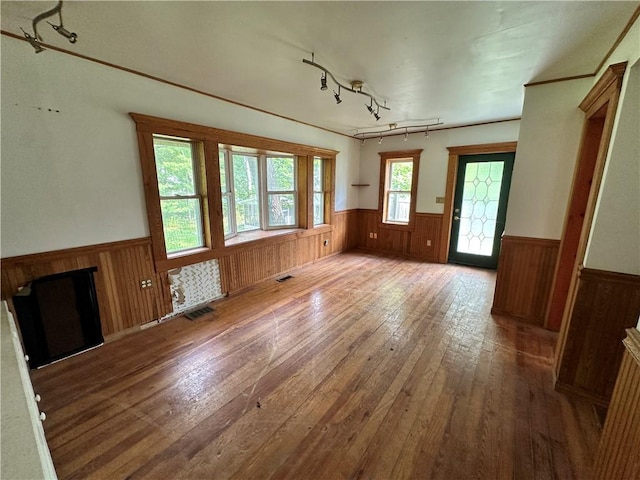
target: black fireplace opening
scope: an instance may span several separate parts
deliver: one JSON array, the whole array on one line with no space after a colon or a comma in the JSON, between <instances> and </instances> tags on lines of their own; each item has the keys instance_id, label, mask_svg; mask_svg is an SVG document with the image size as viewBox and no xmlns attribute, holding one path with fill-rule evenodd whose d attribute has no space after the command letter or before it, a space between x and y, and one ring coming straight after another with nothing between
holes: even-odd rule
<instances>
[{"instance_id":1,"label":"black fireplace opening","mask_svg":"<svg viewBox=\"0 0 640 480\"><path fill-rule=\"evenodd\" d=\"M13 298L14 306L26 353L29 357L30 368L37 368L94 347L104 343L101 326L97 298L93 274L97 271L96 266L47 276L33 281L20 290Z\"/></svg>"}]
</instances>

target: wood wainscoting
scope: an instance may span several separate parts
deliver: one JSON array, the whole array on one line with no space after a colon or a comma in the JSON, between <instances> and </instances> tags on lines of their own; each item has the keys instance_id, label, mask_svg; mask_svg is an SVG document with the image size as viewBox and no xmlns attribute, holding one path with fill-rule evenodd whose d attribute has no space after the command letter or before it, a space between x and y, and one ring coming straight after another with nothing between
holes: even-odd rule
<instances>
[{"instance_id":1,"label":"wood wainscoting","mask_svg":"<svg viewBox=\"0 0 640 480\"><path fill-rule=\"evenodd\" d=\"M623 480L640 478L640 332L636 329L629 329L624 343L625 349L620 369L600 443L594 466L593 480Z\"/></svg>"},{"instance_id":2,"label":"wood wainscoting","mask_svg":"<svg viewBox=\"0 0 640 480\"><path fill-rule=\"evenodd\" d=\"M622 342L625 337L625 331L637 324L640 313L640 276L584 268L579 274L576 298L569 321L568 331L562 355L559 360L556 387L558 391L580 395L599 405L608 406L611 398L624 350Z\"/></svg>"},{"instance_id":3,"label":"wood wainscoting","mask_svg":"<svg viewBox=\"0 0 640 480\"><path fill-rule=\"evenodd\" d=\"M170 314L173 310L167 274L155 271L151 248L151 238L143 238L2 259L1 267L2 283L2 299L10 301L19 288L40 277L95 266L98 270L95 277L103 334L106 338ZM262 241L246 243L227 248L219 260L223 292L235 291L270 277L279 275L328 255L356 247L357 209L333 213L332 225L303 231L292 234L266 238ZM152 279L152 288L141 289L141 280Z\"/></svg>"},{"instance_id":4,"label":"wood wainscoting","mask_svg":"<svg viewBox=\"0 0 640 480\"><path fill-rule=\"evenodd\" d=\"M430 213L416 213L414 227L412 231L385 228L380 222L380 214L378 210L372 209L358 209L357 231L355 239L357 247L388 253L393 253L431 262L438 262L440 235L443 215ZM378 238L371 238L369 234L374 234Z\"/></svg>"},{"instance_id":5,"label":"wood wainscoting","mask_svg":"<svg viewBox=\"0 0 640 480\"><path fill-rule=\"evenodd\" d=\"M560 241L556 240L525 237L503 236L498 267L492 313L499 315L514 317L540 326L544 325L546 309L550 293Z\"/></svg>"},{"instance_id":6,"label":"wood wainscoting","mask_svg":"<svg viewBox=\"0 0 640 480\"><path fill-rule=\"evenodd\" d=\"M296 268L320 259L326 256L338 253L355 247L356 243L355 233L357 225L357 210L334 212L331 228L309 229L293 234L265 238L264 241L250 242L233 246L226 249L224 254L219 258L222 286L223 292L235 292L263 280L287 273Z\"/></svg>"},{"instance_id":7,"label":"wood wainscoting","mask_svg":"<svg viewBox=\"0 0 640 480\"><path fill-rule=\"evenodd\" d=\"M44 276L90 267L97 267L98 271L94 274L103 334L106 337L164 316L173 310L167 275L155 273L153 262L150 237L137 239L2 259L1 269L2 281L2 299L10 301L20 288L31 281ZM141 289L141 282L145 279L152 279L152 288Z\"/></svg>"}]
</instances>

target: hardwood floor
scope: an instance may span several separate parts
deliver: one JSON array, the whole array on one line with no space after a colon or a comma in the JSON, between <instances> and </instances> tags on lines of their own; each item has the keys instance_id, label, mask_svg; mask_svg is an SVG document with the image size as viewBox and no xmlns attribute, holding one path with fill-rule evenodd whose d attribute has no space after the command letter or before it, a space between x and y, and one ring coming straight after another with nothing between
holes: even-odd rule
<instances>
[{"instance_id":1,"label":"hardwood floor","mask_svg":"<svg viewBox=\"0 0 640 480\"><path fill-rule=\"evenodd\" d=\"M33 372L34 387L42 396L41 408L48 414L44 425L59 478L336 479L588 479L600 432L590 405L574 401L552 390L552 350L557 335L530 325L489 315L496 275L492 272L450 265L430 264L357 252L335 256L291 272L295 277L283 283L268 281L213 304L216 312L191 322L181 317L110 343L102 347Z\"/></svg>"}]
</instances>

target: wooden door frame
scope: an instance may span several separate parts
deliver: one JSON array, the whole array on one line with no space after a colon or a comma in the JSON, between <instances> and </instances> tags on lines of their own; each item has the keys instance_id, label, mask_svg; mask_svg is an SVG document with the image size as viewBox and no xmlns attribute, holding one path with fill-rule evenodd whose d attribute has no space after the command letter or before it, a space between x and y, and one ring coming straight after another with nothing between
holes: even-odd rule
<instances>
[{"instance_id":1,"label":"wooden door frame","mask_svg":"<svg viewBox=\"0 0 640 480\"><path fill-rule=\"evenodd\" d=\"M585 113L582 136L576 168L585 160L590 147L587 132L590 122L605 108L604 124L598 148L595 166L592 179L588 186L573 185L570 202L578 188L589 188L588 198L580 233L579 240L575 254L575 260L572 265L572 272L561 323L555 358L555 370L557 374L561 365L567 338L567 333L575 302L579 276L583 266L584 258L595 212L595 207L599 192L613 129L624 74L626 70L627 62L610 65L580 104L579 108ZM552 289L554 289L560 263L558 258ZM562 243L568 233L563 228L563 236L561 240L560 251L562 251ZM570 212L566 212L565 229ZM545 326L548 326L548 319L545 319ZM553 296L553 290L549 302Z\"/></svg>"},{"instance_id":2,"label":"wooden door frame","mask_svg":"<svg viewBox=\"0 0 640 480\"><path fill-rule=\"evenodd\" d=\"M517 142L506 142L447 147L449 154L445 199L441 228L440 246L438 254L438 263L447 263L448 259L450 238L452 225L453 207L457 173L459 160L459 156L464 155L469 155L499 153L508 153L515 152L517 147Z\"/></svg>"}]
</instances>

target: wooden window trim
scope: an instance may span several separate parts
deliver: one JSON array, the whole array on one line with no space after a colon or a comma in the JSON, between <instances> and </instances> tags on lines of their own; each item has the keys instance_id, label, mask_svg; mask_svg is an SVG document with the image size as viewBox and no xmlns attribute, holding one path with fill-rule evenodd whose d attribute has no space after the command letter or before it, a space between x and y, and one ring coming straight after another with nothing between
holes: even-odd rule
<instances>
[{"instance_id":1,"label":"wooden window trim","mask_svg":"<svg viewBox=\"0 0 640 480\"><path fill-rule=\"evenodd\" d=\"M278 140L135 113L128 113L136 125L146 207L155 267L157 271L164 271L225 256L229 248L236 250L237 246L226 247L223 229L222 197L219 166L218 145L232 145L251 148L265 152L285 152L298 158L298 229L320 230L331 229L335 204L334 186L335 162L338 151ZM203 150L201 165L200 185L203 196L203 231L205 238L205 247L168 255L166 251L153 143L153 134L185 138L202 144ZM309 223L309 209L312 205L308 193L313 191L312 172L309 168L309 161L313 162L313 156L321 157L325 162L326 195L330 196L325 202L325 224L314 227L312 217ZM264 243L267 239L242 242L243 248ZM274 237L281 237L276 230L268 230L274 232ZM301 233L287 235L299 236Z\"/></svg>"},{"instance_id":2,"label":"wooden window trim","mask_svg":"<svg viewBox=\"0 0 640 480\"><path fill-rule=\"evenodd\" d=\"M420 159L423 149L410 150L379 152L380 158L380 181L379 185L378 228L405 231L413 231L415 226L417 191ZM413 164L409 220L407 224L400 224L384 222L384 210L386 199L385 192L388 178L388 170L387 168L389 160L402 160L412 160Z\"/></svg>"}]
</instances>

